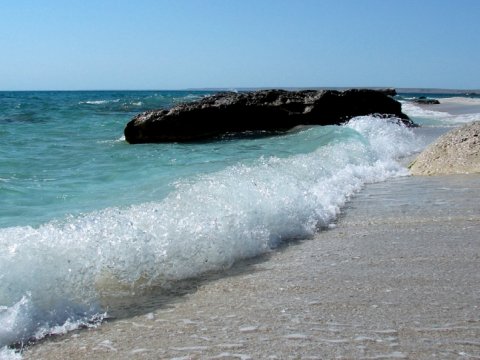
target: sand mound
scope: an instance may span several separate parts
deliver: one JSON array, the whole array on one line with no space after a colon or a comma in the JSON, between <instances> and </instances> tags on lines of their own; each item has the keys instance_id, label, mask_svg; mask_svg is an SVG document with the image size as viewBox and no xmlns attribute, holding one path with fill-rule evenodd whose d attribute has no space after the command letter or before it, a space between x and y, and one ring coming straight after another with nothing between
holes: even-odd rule
<instances>
[{"instance_id":1,"label":"sand mound","mask_svg":"<svg viewBox=\"0 0 480 360\"><path fill-rule=\"evenodd\" d=\"M412 175L438 175L459 174L480 173L480 120L451 131L441 137L423 151L409 167Z\"/></svg>"}]
</instances>

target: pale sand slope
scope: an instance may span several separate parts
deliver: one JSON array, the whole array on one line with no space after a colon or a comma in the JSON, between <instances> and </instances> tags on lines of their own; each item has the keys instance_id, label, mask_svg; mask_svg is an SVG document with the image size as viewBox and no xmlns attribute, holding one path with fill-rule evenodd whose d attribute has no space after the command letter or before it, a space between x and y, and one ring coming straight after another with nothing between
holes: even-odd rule
<instances>
[{"instance_id":1,"label":"pale sand slope","mask_svg":"<svg viewBox=\"0 0 480 360\"><path fill-rule=\"evenodd\" d=\"M480 359L480 175L445 177L409 177L369 186L350 203L335 229L321 232L313 239L293 244L273 253L269 256L238 267L227 276L211 281L202 281L197 289L170 306L147 314L106 324L97 329L55 338L36 345L24 354L26 359L306 359L433 359Z\"/></svg>"},{"instance_id":2,"label":"pale sand slope","mask_svg":"<svg viewBox=\"0 0 480 360\"><path fill-rule=\"evenodd\" d=\"M442 136L424 150L410 166L410 172L414 175L436 175L457 174L480 173L480 121L478 121L450 131Z\"/></svg>"}]
</instances>

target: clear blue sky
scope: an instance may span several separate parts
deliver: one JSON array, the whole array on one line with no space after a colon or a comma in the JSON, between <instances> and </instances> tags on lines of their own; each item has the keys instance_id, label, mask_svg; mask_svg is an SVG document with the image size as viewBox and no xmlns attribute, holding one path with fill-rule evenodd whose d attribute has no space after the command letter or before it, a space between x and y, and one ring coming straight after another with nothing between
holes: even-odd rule
<instances>
[{"instance_id":1,"label":"clear blue sky","mask_svg":"<svg viewBox=\"0 0 480 360\"><path fill-rule=\"evenodd\" d=\"M190 0L2 0L0 4L0 90L79 89L174 89L212 87L273 87L362 86L425 87L471 89L480 89L480 0Z\"/></svg>"}]
</instances>

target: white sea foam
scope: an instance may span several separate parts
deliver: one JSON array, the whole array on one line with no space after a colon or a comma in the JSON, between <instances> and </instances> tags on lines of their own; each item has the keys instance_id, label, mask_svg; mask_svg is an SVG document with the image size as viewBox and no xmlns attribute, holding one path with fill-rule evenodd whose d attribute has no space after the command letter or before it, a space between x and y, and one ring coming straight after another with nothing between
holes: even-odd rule
<instances>
[{"instance_id":1,"label":"white sea foam","mask_svg":"<svg viewBox=\"0 0 480 360\"><path fill-rule=\"evenodd\" d=\"M402 111L412 118L418 118L432 121L432 123L438 126L440 124L446 126L454 126L460 124L467 123L480 120L480 113L458 114L451 114L445 111L439 111L427 109L411 102L402 102ZM447 99L443 99L441 101L443 102ZM477 99L471 99L474 100L479 100Z\"/></svg>"},{"instance_id":2,"label":"white sea foam","mask_svg":"<svg viewBox=\"0 0 480 360\"><path fill-rule=\"evenodd\" d=\"M115 99L111 100L94 100L80 101L79 104L97 105L100 105L110 103L117 103L121 100L119 99Z\"/></svg>"},{"instance_id":3,"label":"white sea foam","mask_svg":"<svg viewBox=\"0 0 480 360\"><path fill-rule=\"evenodd\" d=\"M21 360L22 358L21 354L13 349L10 349L5 346L6 347L0 348L0 360Z\"/></svg>"},{"instance_id":4,"label":"white sea foam","mask_svg":"<svg viewBox=\"0 0 480 360\"><path fill-rule=\"evenodd\" d=\"M442 118L447 117L452 115L450 113L437 111L426 109L423 107L408 101L404 101L403 103L402 101L402 111L408 115L412 117L430 117L435 118L439 117Z\"/></svg>"},{"instance_id":5,"label":"white sea foam","mask_svg":"<svg viewBox=\"0 0 480 360\"><path fill-rule=\"evenodd\" d=\"M397 124L370 117L352 119L345 127L337 127L335 140L309 153L282 158L273 157L260 159L252 164L238 164L217 172L178 182L172 192L160 202L145 203L124 208L110 208L85 215L45 224L37 228L17 227L0 229L0 306L0 347L72 328L101 318L104 311L115 306L115 300L124 295L168 284L209 271L228 267L238 260L267 252L285 240L308 237L333 221L347 200L367 182L382 181L392 176L405 175L407 171L394 160L419 149L417 141L411 130Z\"/></svg>"}]
</instances>

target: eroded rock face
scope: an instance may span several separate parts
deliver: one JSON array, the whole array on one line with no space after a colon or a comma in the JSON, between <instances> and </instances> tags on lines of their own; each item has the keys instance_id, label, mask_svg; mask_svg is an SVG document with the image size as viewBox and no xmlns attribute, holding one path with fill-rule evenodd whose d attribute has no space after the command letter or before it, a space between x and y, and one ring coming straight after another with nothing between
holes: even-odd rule
<instances>
[{"instance_id":1,"label":"eroded rock face","mask_svg":"<svg viewBox=\"0 0 480 360\"><path fill-rule=\"evenodd\" d=\"M414 175L440 175L459 174L480 173L480 120L466 125L460 128L452 130L442 136L424 150L410 166L410 172Z\"/></svg>"},{"instance_id":2,"label":"eroded rock face","mask_svg":"<svg viewBox=\"0 0 480 360\"><path fill-rule=\"evenodd\" d=\"M238 134L248 132L260 133L265 132L272 133L286 131L298 125L325 125L340 124L356 116L375 114L384 117L396 117L409 126L414 126L406 114L401 112L401 104L381 91L352 89L344 91L325 90L321 91L311 90L298 91L266 90L243 93L221 93L207 97L197 102L181 104L167 110L158 110L141 113L132 119L124 130L126 141L130 143L167 142L179 142L196 141L215 138L227 134Z\"/></svg>"}]
</instances>

